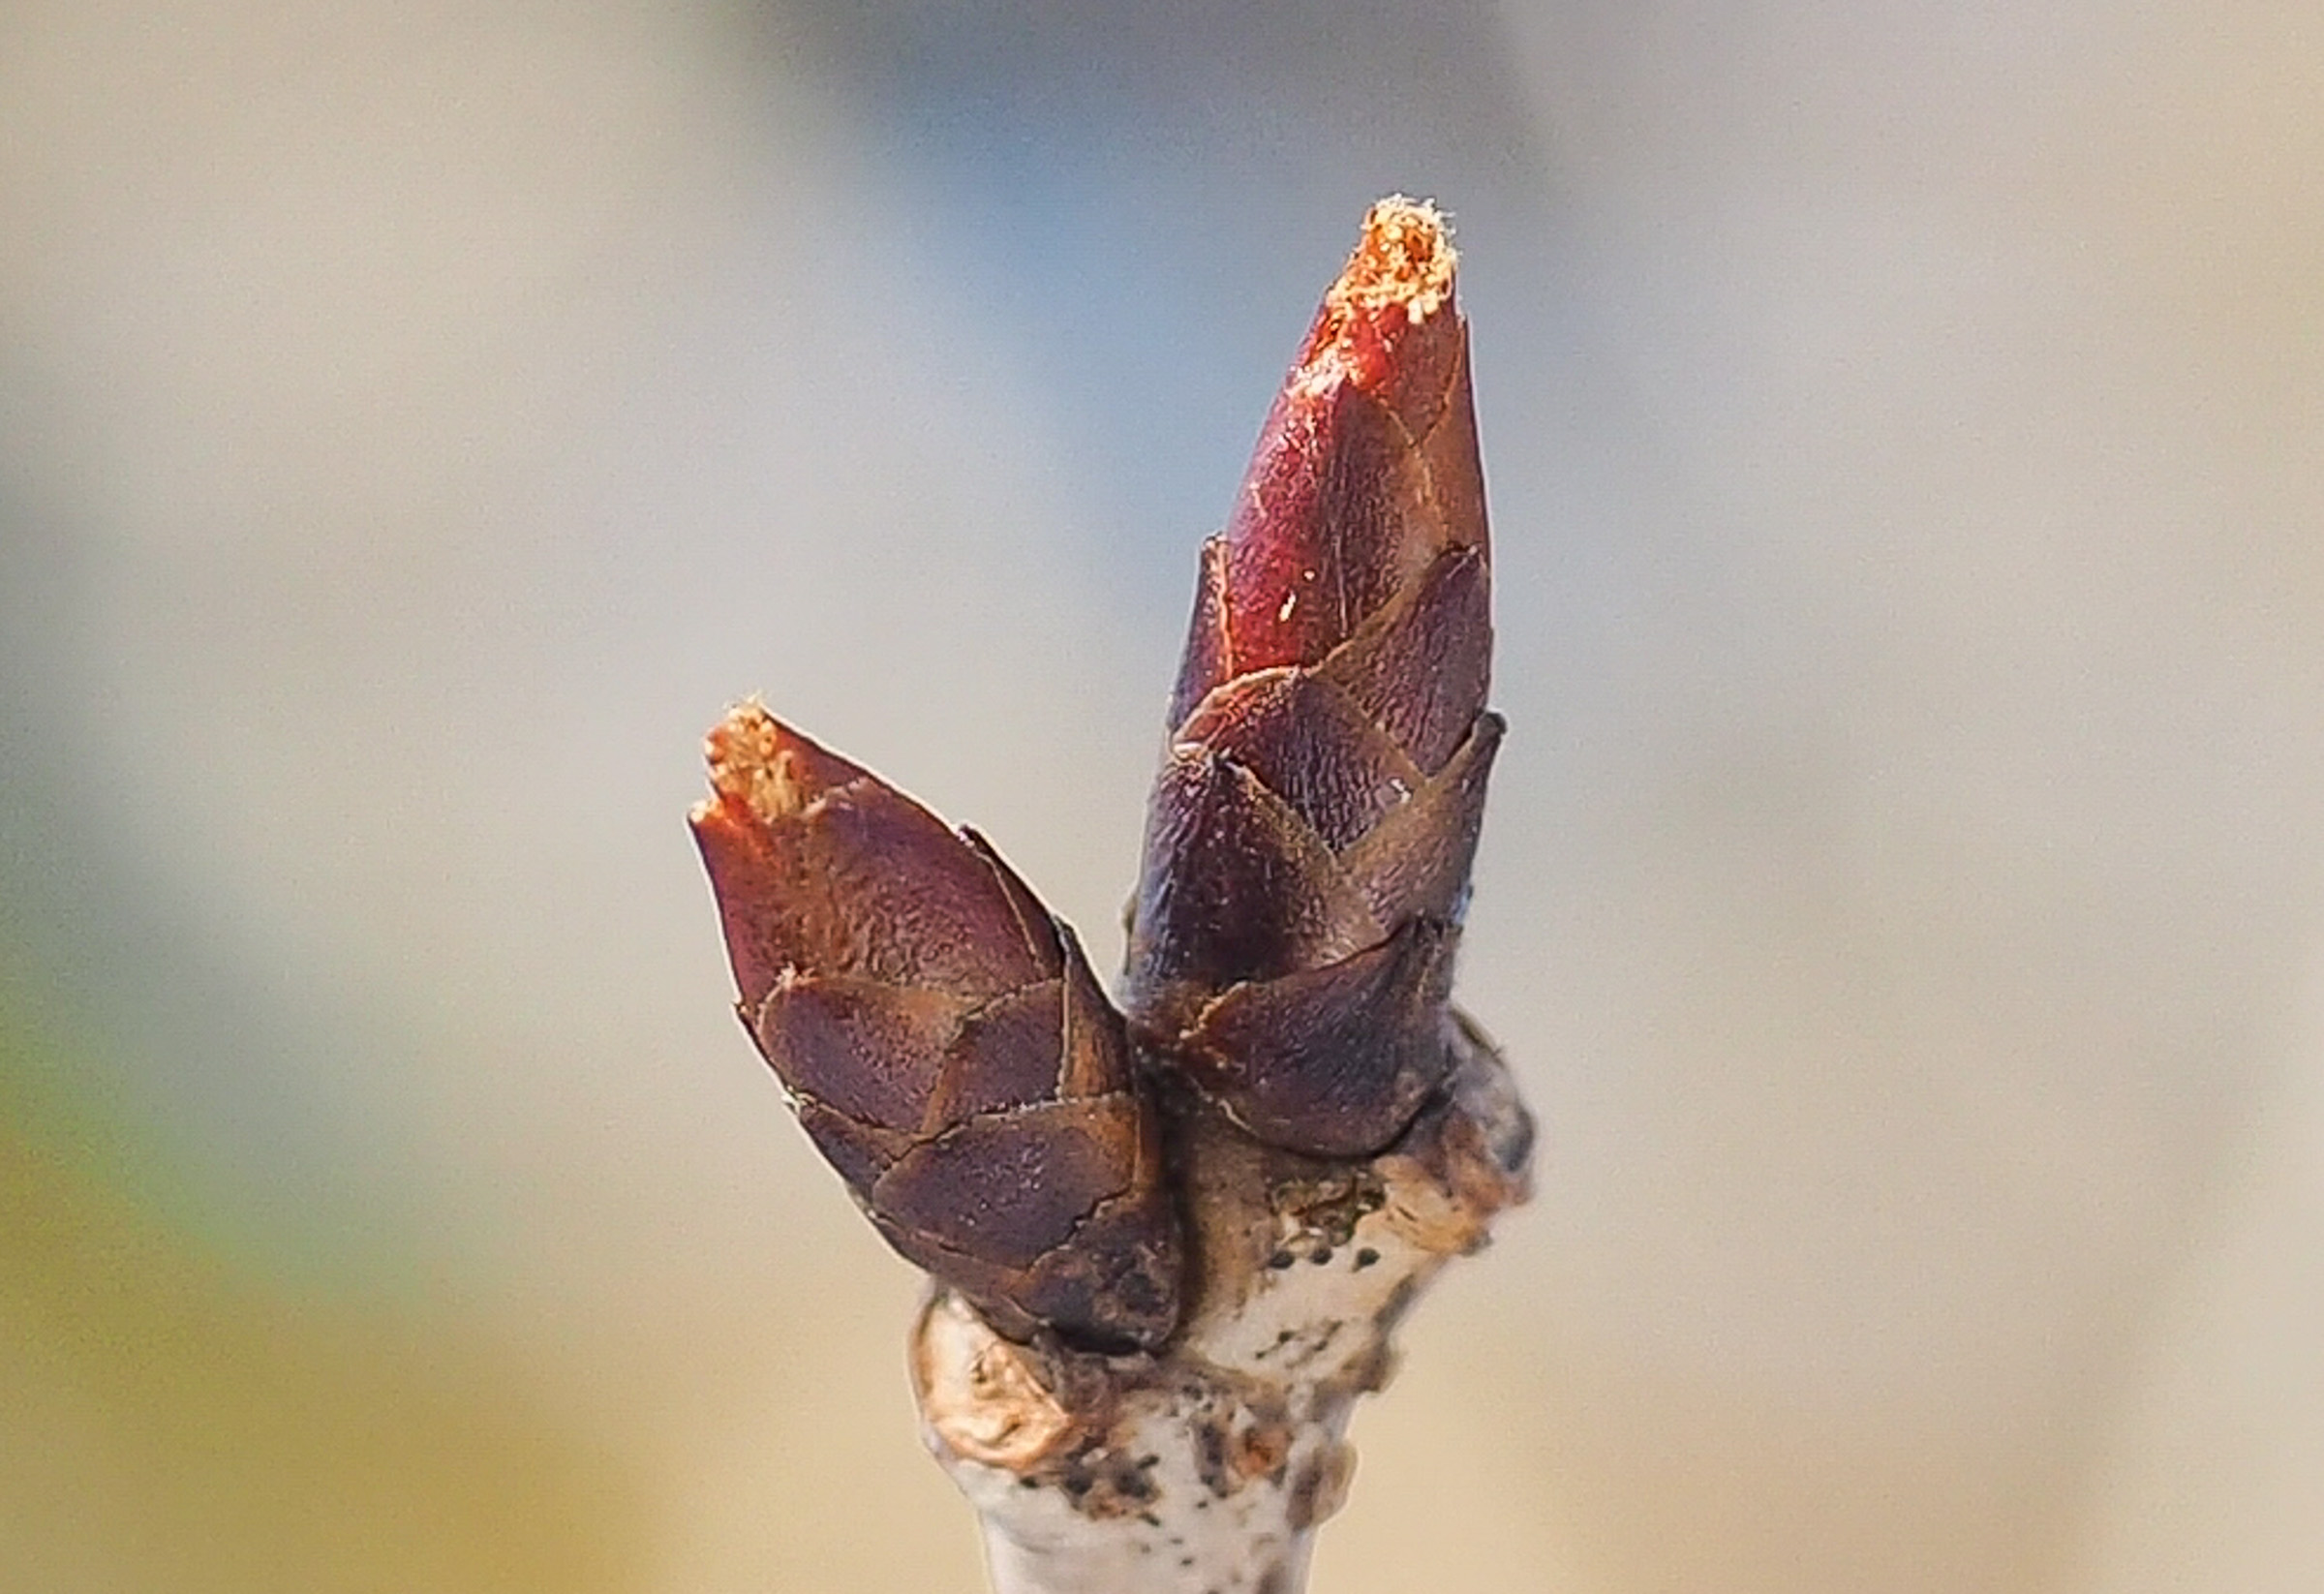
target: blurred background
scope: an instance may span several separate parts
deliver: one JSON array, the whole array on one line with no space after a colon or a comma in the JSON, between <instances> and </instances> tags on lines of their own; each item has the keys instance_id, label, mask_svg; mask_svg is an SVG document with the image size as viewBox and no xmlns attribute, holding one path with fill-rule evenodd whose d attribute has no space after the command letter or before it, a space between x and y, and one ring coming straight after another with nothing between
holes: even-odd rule
<instances>
[{"instance_id":1,"label":"blurred background","mask_svg":"<svg viewBox=\"0 0 2324 1594\"><path fill-rule=\"evenodd\" d=\"M684 829L702 728L747 691L996 841L1111 967L1199 539L1221 521L1271 390L1374 197L1437 198L1458 224L1497 537L1502 757L1464 966L1464 1001L1510 1048L1546 1127L1538 1200L1419 1314L1398 1385L1360 1415L1354 1500L1322 1541L1316 1591L2306 1591L2324 1575L2324 26L2313 4L1616 4L580 0L498 5L17 0L0 9L0 1584L33 1591L975 1591L972 1521L918 1447L900 1349L915 1287L815 1161L736 1024L708 898Z\"/></svg>"}]
</instances>

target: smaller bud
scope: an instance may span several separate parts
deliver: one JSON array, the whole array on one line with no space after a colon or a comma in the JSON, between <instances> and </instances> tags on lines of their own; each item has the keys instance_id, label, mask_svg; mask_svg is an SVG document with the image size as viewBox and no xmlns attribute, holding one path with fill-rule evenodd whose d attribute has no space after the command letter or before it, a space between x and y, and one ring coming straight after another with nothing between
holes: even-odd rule
<instances>
[{"instance_id":1,"label":"smaller bud","mask_svg":"<svg viewBox=\"0 0 2324 1594\"><path fill-rule=\"evenodd\" d=\"M714 796L696 807L691 822L718 901L744 1023L790 1096L805 1129L894 1248L974 1301L999 1330L1022 1337L1040 1325L1099 1347L1157 1346L1177 1321L1181 1256L1177 1218L1164 1182L1158 1117L1133 1069L1121 1019L1097 986L1077 939L975 832L955 831L885 782L746 703L711 733L706 746Z\"/></svg>"}]
</instances>

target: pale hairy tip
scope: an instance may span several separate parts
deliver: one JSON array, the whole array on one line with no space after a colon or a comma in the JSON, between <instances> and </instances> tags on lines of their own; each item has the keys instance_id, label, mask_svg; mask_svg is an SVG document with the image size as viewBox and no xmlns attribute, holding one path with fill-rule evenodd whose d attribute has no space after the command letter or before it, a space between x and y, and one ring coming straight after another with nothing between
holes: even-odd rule
<instances>
[{"instance_id":1,"label":"pale hairy tip","mask_svg":"<svg viewBox=\"0 0 2324 1594\"><path fill-rule=\"evenodd\" d=\"M1456 259L1447 220L1431 202L1393 195L1376 202L1367 213L1359 244L1324 300L1333 328L1358 315L1373 315L1401 306L1412 322L1418 323L1435 313L1451 296Z\"/></svg>"},{"instance_id":2,"label":"pale hairy tip","mask_svg":"<svg viewBox=\"0 0 2324 1594\"><path fill-rule=\"evenodd\" d=\"M705 755L711 783L719 800L743 805L763 824L799 812L819 793L805 788L791 753L794 737L755 697L734 705L705 739Z\"/></svg>"}]
</instances>

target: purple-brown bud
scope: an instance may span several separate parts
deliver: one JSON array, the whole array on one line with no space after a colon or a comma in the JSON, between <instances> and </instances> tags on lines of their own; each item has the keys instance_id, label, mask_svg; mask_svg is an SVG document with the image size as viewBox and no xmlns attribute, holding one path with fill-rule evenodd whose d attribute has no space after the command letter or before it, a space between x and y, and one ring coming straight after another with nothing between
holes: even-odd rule
<instances>
[{"instance_id":1,"label":"purple-brown bud","mask_svg":"<svg viewBox=\"0 0 2324 1594\"><path fill-rule=\"evenodd\" d=\"M718 901L744 1023L784 1087L807 1131L893 1246L976 1303L999 1330L1023 1336L1042 1324L1097 1346L1156 1346L1177 1324L1181 1258L1177 1219L1164 1179L1158 1118L1132 1067L1121 1020L1094 981L1078 941L975 832L956 831L883 782L748 704L734 709L707 740L713 797L694 810L692 824Z\"/></svg>"},{"instance_id":2,"label":"purple-brown bud","mask_svg":"<svg viewBox=\"0 0 2324 1594\"><path fill-rule=\"evenodd\" d=\"M1395 199L1375 205L1267 420L1228 529L1205 546L1193 620L1170 714L1172 741L1152 796L1128 961L1131 1020L1183 1072L1263 1140L1319 1155L1367 1154L1400 1133L1450 1067L1446 999L1500 719L1484 710L1491 644L1487 532L1463 321L1453 301L1453 252L1433 208Z\"/></svg>"}]
</instances>

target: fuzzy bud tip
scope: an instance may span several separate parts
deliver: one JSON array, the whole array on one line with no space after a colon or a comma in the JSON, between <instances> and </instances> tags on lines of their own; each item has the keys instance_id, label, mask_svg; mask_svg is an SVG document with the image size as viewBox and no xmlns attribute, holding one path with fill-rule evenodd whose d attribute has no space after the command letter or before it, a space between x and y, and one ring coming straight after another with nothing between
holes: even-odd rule
<instances>
[{"instance_id":1,"label":"fuzzy bud tip","mask_svg":"<svg viewBox=\"0 0 2324 1594\"><path fill-rule=\"evenodd\" d=\"M1447 219L1429 202L1393 195L1375 203L1366 215L1359 244L1325 297L1323 309L1301 363L1308 362L1341 340L1353 322L1382 320L1400 309L1406 322L1417 324L1436 314L1452 297L1456 259Z\"/></svg>"}]
</instances>

